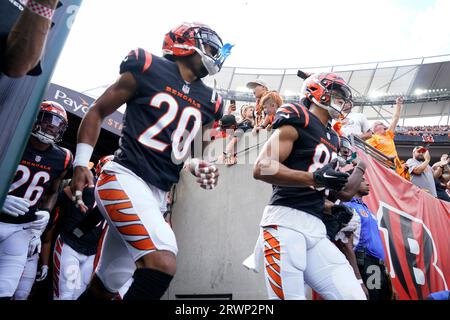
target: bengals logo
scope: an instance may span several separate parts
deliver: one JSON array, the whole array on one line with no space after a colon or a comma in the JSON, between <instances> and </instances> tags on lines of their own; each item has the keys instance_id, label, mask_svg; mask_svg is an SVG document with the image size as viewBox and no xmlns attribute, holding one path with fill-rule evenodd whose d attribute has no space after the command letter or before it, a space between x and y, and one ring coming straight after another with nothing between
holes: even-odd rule
<instances>
[{"instance_id":1,"label":"bengals logo","mask_svg":"<svg viewBox=\"0 0 450 320\"><path fill-rule=\"evenodd\" d=\"M439 267L440 264L433 236L423 221L385 203L381 202L377 213L379 226L380 231L384 238L384 243L387 255L387 263L394 286L401 299L426 299L430 293L448 289L444 274Z\"/></svg>"}]
</instances>

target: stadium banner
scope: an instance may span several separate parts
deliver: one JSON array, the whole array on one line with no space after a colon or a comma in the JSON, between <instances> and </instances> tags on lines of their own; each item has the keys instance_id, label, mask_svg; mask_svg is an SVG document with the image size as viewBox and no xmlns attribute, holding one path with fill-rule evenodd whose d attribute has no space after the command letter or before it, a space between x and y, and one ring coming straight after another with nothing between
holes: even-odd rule
<instances>
[{"instance_id":1,"label":"stadium banner","mask_svg":"<svg viewBox=\"0 0 450 320\"><path fill-rule=\"evenodd\" d=\"M358 155L368 164L365 177L370 185L370 194L363 199L372 212L376 213L386 255L386 264L400 300L415 300L426 299L430 293L448 289L450 277L450 242L449 238L450 224L450 203L435 198L398 175L393 171L386 168L375 160L358 150Z\"/></svg>"},{"instance_id":2,"label":"stadium banner","mask_svg":"<svg viewBox=\"0 0 450 320\"><path fill-rule=\"evenodd\" d=\"M66 111L81 118L83 118L89 108L95 100L94 98L88 96L78 92L56 84L51 83L45 95L44 99L58 102L64 107ZM120 135L123 125L123 114L118 111L116 111L105 119L102 125L103 128L117 135Z\"/></svg>"}]
</instances>

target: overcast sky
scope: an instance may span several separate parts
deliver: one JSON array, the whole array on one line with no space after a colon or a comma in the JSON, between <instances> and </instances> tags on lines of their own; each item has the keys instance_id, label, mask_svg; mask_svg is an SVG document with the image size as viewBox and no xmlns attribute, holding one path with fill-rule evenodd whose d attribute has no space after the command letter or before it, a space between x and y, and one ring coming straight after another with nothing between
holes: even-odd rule
<instances>
[{"instance_id":1,"label":"overcast sky","mask_svg":"<svg viewBox=\"0 0 450 320\"><path fill-rule=\"evenodd\" d=\"M113 82L118 75L119 64L131 49L141 47L160 56L164 33L184 21L199 21L207 24L217 31L224 41L235 44L232 54L226 62L225 66L252 67L308 67L339 64L346 64L450 54L449 0L307 0L230 0L226 1L204 0L176 0L164 1L130 0L122 1L84 0L82 4L51 81L81 92L86 90Z\"/></svg>"}]
</instances>

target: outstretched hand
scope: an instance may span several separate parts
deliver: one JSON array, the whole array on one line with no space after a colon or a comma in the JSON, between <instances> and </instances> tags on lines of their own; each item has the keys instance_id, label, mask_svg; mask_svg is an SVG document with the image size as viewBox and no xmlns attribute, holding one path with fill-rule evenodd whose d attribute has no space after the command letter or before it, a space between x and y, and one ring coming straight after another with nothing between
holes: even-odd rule
<instances>
[{"instance_id":1,"label":"outstretched hand","mask_svg":"<svg viewBox=\"0 0 450 320\"><path fill-rule=\"evenodd\" d=\"M84 204L82 196L83 195L83 191L86 186L90 187L94 187L93 178L92 172L86 167L80 166L75 166L74 171L70 187L72 194L72 200L75 204L75 206L85 213L88 211L88 207Z\"/></svg>"}]
</instances>

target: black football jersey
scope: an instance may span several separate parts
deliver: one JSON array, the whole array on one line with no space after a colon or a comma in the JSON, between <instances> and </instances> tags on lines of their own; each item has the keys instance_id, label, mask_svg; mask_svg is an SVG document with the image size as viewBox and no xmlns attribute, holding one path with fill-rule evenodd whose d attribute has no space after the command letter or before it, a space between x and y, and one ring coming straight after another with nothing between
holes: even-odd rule
<instances>
[{"instance_id":1,"label":"black football jersey","mask_svg":"<svg viewBox=\"0 0 450 320\"><path fill-rule=\"evenodd\" d=\"M278 128L284 125L291 125L297 130L299 137L294 143L290 156L282 163L289 168L302 171L313 172L327 164L337 156L337 151L339 144L339 138L335 131L334 132L329 124L326 128L318 118L302 105L298 104L284 104L277 110L273 124L273 128ZM269 204L289 207L306 212L321 218L323 214L326 191L324 188L317 189L312 187L290 187L274 185L271 199Z\"/></svg>"},{"instance_id":2,"label":"black football jersey","mask_svg":"<svg viewBox=\"0 0 450 320\"><path fill-rule=\"evenodd\" d=\"M221 97L199 79L190 84L185 82L180 73L177 64L164 58L153 55L142 49L137 49L130 52L120 65L120 73L130 72L137 82L138 87L134 96L128 101L124 117L124 124L118 150L116 151L114 160L132 171L145 181L165 191L169 190L172 184L178 182L180 171L186 158L191 155L192 150L195 154L201 154L201 144L197 143L201 138L201 127L221 118L222 114L223 104ZM190 145L195 145L193 150Z\"/></svg>"},{"instance_id":3,"label":"black football jersey","mask_svg":"<svg viewBox=\"0 0 450 320\"><path fill-rule=\"evenodd\" d=\"M58 215L58 229L61 230L60 235L63 241L76 251L87 256L96 254L99 240L101 235L103 219L98 220L95 225L87 229L81 237L76 236L73 232L87 217L91 215L94 209L95 205L94 188L85 188L83 191L83 201L89 209L86 213L82 213L75 205L63 189L60 193L55 208Z\"/></svg>"},{"instance_id":4,"label":"black football jersey","mask_svg":"<svg viewBox=\"0 0 450 320\"><path fill-rule=\"evenodd\" d=\"M68 150L53 144L45 151L36 150L29 141L24 152L21 160L17 168L13 182L10 186L8 194L27 199L30 201L30 207L28 212L22 216L14 217L4 214L0 214L0 221L8 223L27 223L35 220L35 216L40 200L48 187L66 170L72 165L72 153Z\"/></svg>"}]
</instances>

